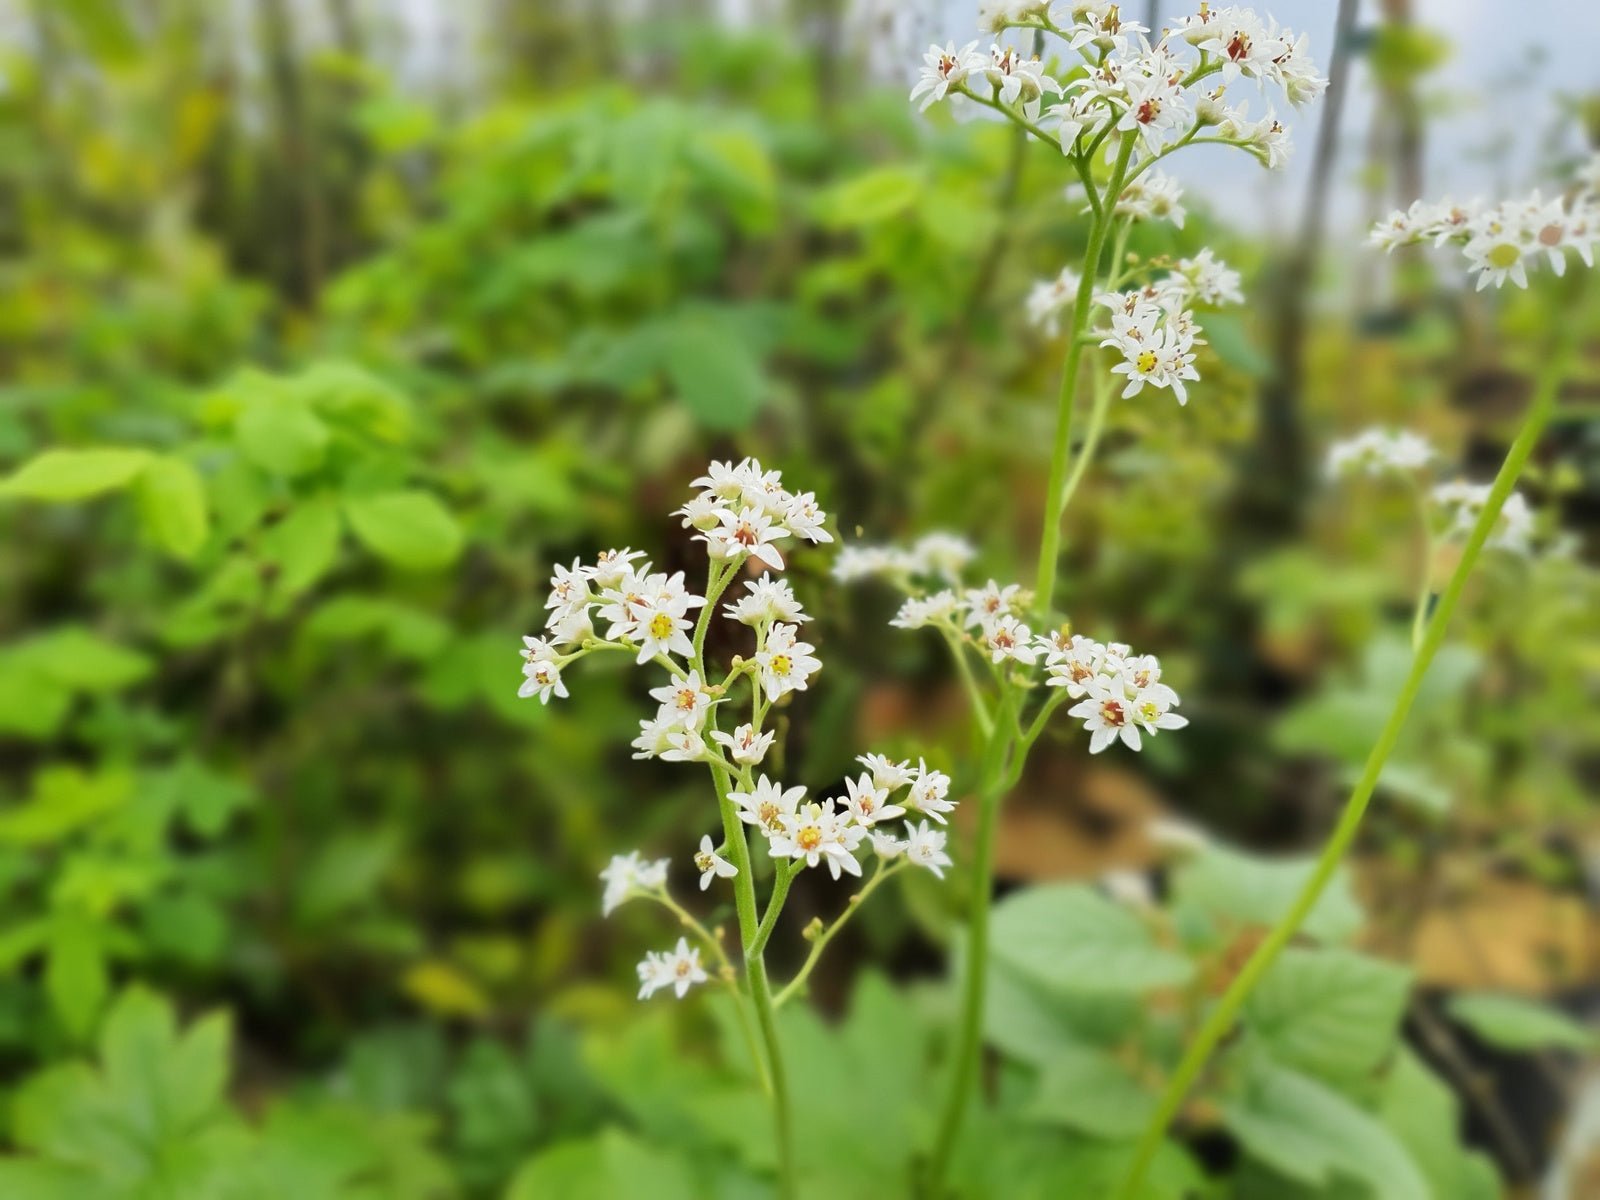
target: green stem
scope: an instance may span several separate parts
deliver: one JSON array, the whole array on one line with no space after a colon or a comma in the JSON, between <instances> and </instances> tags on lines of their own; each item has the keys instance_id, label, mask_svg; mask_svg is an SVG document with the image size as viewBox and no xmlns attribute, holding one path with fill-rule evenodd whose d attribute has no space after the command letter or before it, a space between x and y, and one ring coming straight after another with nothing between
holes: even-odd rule
<instances>
[{"instance_id":1,"label":"green stem","mask_svg":"<svg viewBox=\"0 0 1600 1200\"><path fill-rule=\"evenodd\" d=\"M878 886L902 868L907 860L903 859L891 866L886 866L881 859L877 869L861 891L850 898L847 908L824 930L816 938L805 962L793 978L781 989L775 1000L775 1007L781 1007L803 987L827 945Z\"/></svg>"},{"instance_id":2,"label":"green stem","mask_svg":"<svg viewBox=\"0 0 1600 1200\"><path fill-rule=\"evenodd\" d=\"M1577 323L1568 320L1538 382L1533 400L1464 547L1462 555L1430 620L1401 690L1335 828L1302 890L1224 993L1185 1052L1140 1140L1133 1163L1116 1196L1122 1200L1135 1198L1150 1163L1187 1094L1221 1040L1227 1035L1246 999L1309 914L1355 838L1383 768L1401 732L1428 669L1444 639L1451 618L1478 557L1493 530L1505 502L1553 412L1555 399L1572 354Z\"/></svg>"},{"instance_id":3,"label":"green stem","mask_svg":"<svg viewBox=\"0 0 1600 1200\"><path fill-rule=\"evenodd\" d=\"M969 1096L975 1081L981 1047L987 967L988 926L994 867L994 851L1007 757L1012 748L1017 691L1008 689L1003 695L992 735L988 740L980 769L978 830L973 846L973 881L962 1002L952 1074L929 1171L930 1190L937 1195L963 1124Z\"/></svg>"},{"instance_id":4,"label":"green stem","mask_svg":"<svg viewBox=\"0 0 1600 1200\"><path fill-rule=\"evenodd\" d=\"M776 869L773 891L768 901L767 908L748 953L758 956L762 954L770 938L778 917L781 912L791 883L797 870L792 862L780 862Z\"/></svg>"},{"instance_id":5,"label":"green stem","mask_svg":"<svg viewBox=\"0 0 1600 1200\"><path fill-rule=\"evenodd\" d=\"M1425 628L1433 593L1432 587L1434 559L1436 547L1428 507L1428 497L1419 484L1413 483L1413 491L1424 550L1421 560L1420 578L1413 616L1411 638L1413 653L1420 646Z\"/></svg>"},{"instance_id":6,"label":"green stem","mask_svg":"<svg viewBox=\"0 0 1600 1200\"><path fill-rule=\"evenodd\" d=\"M969 662L966 657L966 647L959 633L953 634L946 631L946 637L981 733L986 740L992 736L993 721Z\"/></svg>"},{"instance_id":7,"label":"green stem","mask_svg":"<svg viewBox=\"0 0 1600 1200\"><path fill-rule=\"evenodd\" d=\"M1124 133L1106 192L1103 212L1093 223L1075 304L1058 399L1057 419L1047 491L1036 586L1037 610L1048 620L1053 600L1061 535L1062 502L1078 373L1083 351L1082 334L1086 328L1103 250L1111 222L1110 216L1137 140L1137 133Z\"/></svg>"},{"instance_id":8,"label":"green stem","mask_svg":"<svg viewBox=\"0 0 1600 1200\"><path fill-rule=\"evenodd\" d=\"M1097 375L1094 381L1095 398L1088 429L1083 444L1075 458L1071 473L1063 487L1061 505L1063 510L1070 501L1085 474L1103 433L1112 393L1111 380L1107 376Z\"/></svg>"}]
</instances>

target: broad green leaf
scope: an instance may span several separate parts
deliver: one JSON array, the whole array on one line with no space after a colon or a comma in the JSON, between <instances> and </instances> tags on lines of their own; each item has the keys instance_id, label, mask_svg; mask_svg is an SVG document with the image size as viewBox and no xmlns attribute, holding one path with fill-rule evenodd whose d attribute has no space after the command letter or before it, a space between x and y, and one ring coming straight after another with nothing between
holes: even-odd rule
<instances>
[{"instance_id":1,"label":"broad green leaf","mask_svg":"<svg viewBox=\"0 0 1600 1200\"><path fill-rule=\"evenodd\" d=\"M1251 339L1244 325L1237 317L1223 313L1207 312L1199 316L1204 335L1212 350L1223 363L1234 370L1256 379L1266 378L1272 371L1272 364Z\"/></svg>"},{"instance_id":2,"label":"broad green leaf","mask_svg":"<svg viewBox=\"0 0 1600 1200\"><path fill-rule=\"evenodd\" d=\"M1024 1110L1028 1118L1060 1125L1093 1136L1113 1139L1138 1137L1155 1106L1155 1096L1135 1079L1131 1072L1108 1053L1082 1047L1058 1046L1042 1068L1036 1091Z\"/></svg>"},{"instance_id":3,"label":"broad green leaf","mask_svg":"<svg viewBox=\"0 0 1600 1200\"><path fill-rule=\"evenodd\" d=\"M762 406L769 384L764 375L760 359L753 354L748 344L724 323L703 315L687 314L679 320L665 349L665 370L680 401L706 429L723 432L746 428Z\"/></svg>"},{"instance_id":4,"label":"broad green leaf","mask_svg":"<svg viewBox=\"0 0 1600 1200\"><path fill-rule=\"evenodd\" d=\"M397 443L404 441L411 433L412 417L410 406L404 395L382 378L352 363L329 361L314 364L293 379L293 390L327 421L380 442Z\"/></svg>"},{"instance_id":5,"label":"broad green leaf","mask_svg":"<svg viewBox=\"0 0 1600 1200\"><path fill-rule=\"evenodd\" d=\"M44 675L76 691L98 693L120 690L147 677L154 665L146 655L120 645L92 632L76 626L60 626L24 644L30 660Z\"/></svg>"},{"instance_id":6,"label":"broad green leaf","mask_svg":"<svg viewBox=\"0 0 1600 1200\"><path fill-rule=\"evenodd\" d=\"M609 1130L593 1138L559 1143L540 1152L523 1165L512 1181L506 1200L617 1200L621 1197L648 1197L652 1200L693 1200L702 1195L687 1164L675 1155L645 1144L618 1130Z\"/></svg>"},{"instance_id":7,"label":"broad green leaf","mask_svg":"<svg viewBox=\"0 0 1600 1200\"><path fill-rule=\"evenodd\" d=\"M926 184L924 174L913 166L898 164L874 169L833 185L817 197L813 207L816 218L825 226L836 229L854 228L878 223L900 214L915 203Z\"/></svg>"},{"instance_id":8,"label":"broad green leaf","mask_svg":"<svg viewBox=\"0 0 1600 1200\"><path fill-rule=\"evenodd\" d=\"M1552 1048L1592 1051L1600 1046L1600 1031L1581 1024L1565 1014L1530 1000L1506 994L1482 992L1457 994L1447 1001L1448 1013L1486 1043L1506 1050L1519 1051Z\"/></svg>"},{"instance_id":9,"label":"broad green leaf","mask_svg":"<svg viewBox=\"0 0 1600 1200\"><path fill-rule=\"evenodd\" d=\"M1020 974L1003 961L991 956L984 1016L986 1040L1008 1056L1040 1068L1048 1067L1059 1050L1069 1053L1090 1044L1107 1044L1127 1035L1139 1019L1137 998L1129 993L1078 993L1049 988ZM952 956L952 974L959 974L964 952Z\"/></svg>"},{"instance_id":10,"label":"broad green leaf","mask_svg":"<svg viewBox=\"0 0 1600 1200\"><path fill-rule=\"evenodd\" d=\"M262 469L284 476L297 477L321 466L330 437L327 427L304 403L284 397L272 398L261 397L246 405L238 415L235 425L235 438L244 456Z\"/></svg>"},{"instance_id":11,"label":"broad green leaf","mask_svg":"<svg viewBox=\"0 0 1600 1200\"><path fill-rule=\"evenodd\" d=\"M446 507L431 493L412 490L345 498L345 512L356 535L369 549L400 567L421 570L442 568L454 560L461 550L463 539L459 525Z\"/></svg>"},{"instance_id":12,"label":"broad green leaf","mask_svg":"<svg viewBox=\"0 0 1600 1200\"><path fill-rule=\"evenodd\" d=\"M1053 885L1029 889L1003 899L993 910L991 936L994 956L1016 973L1054 989L1077 992L1137 992L1183 984L1194 969L1188 958L1156 945L1149 929L1136 915L1086 887L1077 885Z\"/></svg>"},{"instance_id":13,"label":"broad green leaf","mask_svg":"<svg viewBox=\"0 0 1600 1200\"><path fill-rule=\"evenodd\" d=\"M151 460L140 474L136 486L139 508L145 528L154 542L178 558L189 559L195 556L205 543L209 531L210 517L204 484L198 472L185 460L172 456L162 456Z\"/></svg>"},{"instance_id":14,"label":"broad green leaf","mask_svg":"<svg viewBox=\"0 0 1600 1200\"><path fill-rule=\"evenodd\" d=\"M67 716L73 701L73 690L49 676L25 654L14 651L0 651L0 733L45 739L55 733Z\"/></svg>"},{"instance_id":15,"label":"broad green leaf","mask_svg":"<svg viewBox=\"0 0 1600 1200\"><path fill-rule=\"evenodd\" d=\"M1460 1102L1451 1089L1433 1075L1413 1053L1403 1048L1387 1075L1380 1110L1381 1118L1402 1142L1431 1187L1436 1200L1497 1200L1503 1193L1493 1162L1483 1153L1466 1149L1462 1144Z\"/></svg>"},{"instance_id":16,"label":"broad green leaf","mask_svg":"<svg viewBox=\"0 0 1600 1200\"><path fill-rule=\"evenodd\" d=\"M284 595L296 595L313 585L331 568L337 557L341 532L341 521L337 503L330 498L319 497L299 504L283 519L263 532L260 542L262 556L276 567L275 585Z\"/></svg>"},{"instance_id":17,"label":"broad green leaf","mask_svg":"<svg viewBox=\"0 0 1600 1200\"><path fill-rule=\"evenodd\" d=\"M1374 1068L1394 1048L1400 1019L1409 995L1411 976L1406 969L1347 950L1288 947L1260 980L1244 1007L1243 1019L1278 1061L1325 1076L1362 1075Z\"/></svg>"},{"instance_id":18,"label":"broad green leaf","mask_svg":"<svg viewBox=\"0 0 1600 1200\"><path fill-rule=\"evenodd\" d=\"M76 1041L84 1041L90 1034L109 989L108 973L101 938L93 923L84 915L64 915L58 918L50 938L45 977L46 989L53 1009L69 1036Z\"/></svg>"},{"instance_id":19,"label":"broad green leaf","mask_svg":"<svg viewBox=\"0 0 1600 1200\"><path fill-rule=\"evenodd\" d=\"M68 764L41 768L34 777L28 799L22 804L0 810L0 843L28 846L37 846L57 842L123 805L131 793L134 779L125 769L108 768L92 773Z\"/></svg>"},{"instance_id":20,"label":"broad green leaf","mask_svg":"<svg viewBox=\"0 0 1600 1200\"><path fill-rule=\"evenodd\" d=\"M1212 920L1243 927L1268 927L1288 911L1315 867L1311 859L1277 860L1260 858L1218 845L1209 846L1178 869L1174 879L1174 903L1190 907ZM1333 877L1302 926L1306 933L1323 941L1344 941L1360 929L1364 915L1351 890L1348 872L1342 869Z\"/></svg>"},{"instance_id":21,"label":"broad green leaf","mask_svg":"<svg viewBox=\"0 0 1600 1200\"><path fill-rule=\"evenodd\" d=\"M331 920L372 897L394 857L397 847L392 833L359 833L353 832L324 844L303 869L295 893L297 916L305 923L314 924Z\"/></svg>"},{"instance_id":22,"label":"broad green leaf","mask_svg":"<svg viewBox=\"0 0 1600 1200\"><path fill-rule=\"evenodd\" d=\"M50 502L70 502L82 500L126 486L145 468L150 459L148 451L133 448L99 447L82 449L51 449L30 460L0 482L0 495Z\"/></svg>"},{"instance_id":23,"label":"broad green leaf","mask_svg":"<svg viewBox=\"0 0 1600 1200\"><path fill-rule=\"evenodd\" d=\"M1330 1185L1338 1178L1364 1181L1384 1200L1433 1200L1431 1191L1405 1147L1387 1126L1337 1091L1293 1070L1260 1059L1252 1063L1241 1094L1221 1100L1222 1120L1248 1153L1287 1177L1314 1186Z\"/></svg>"}]
</instances>

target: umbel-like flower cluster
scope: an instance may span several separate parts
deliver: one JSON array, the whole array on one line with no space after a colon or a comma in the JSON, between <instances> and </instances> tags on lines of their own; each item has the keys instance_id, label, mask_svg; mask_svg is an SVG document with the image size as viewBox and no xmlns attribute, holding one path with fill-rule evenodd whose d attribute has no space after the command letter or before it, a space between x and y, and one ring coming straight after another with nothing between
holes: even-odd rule
<instances>
[{"instance_id":1,"label":"umbel-like flower cluster","mask_svg":"<svg viewBox=\"0 0 1600 1200\"><path fill-rule=\"evenodd\" d=\"M1477 289L1510 281L1525 289L1528 285L1527 267L1544 259L1558 276L1565 273L1568 251L1576 253L1586 267L1593 267L1596 247L1600 245L1600 156L1596 156L1579 172L1569 193L1546 200L1537 189L1529 196L1495 204L1415 201L1406 211L1396 211L1373 227L1369 240L1391 252L1397 246L1430 241L1436 246L1455 241L1477 277Z\"/></svg>"},{"instance_id":2,"label":"umbel-like flower cluster","mask_svg":"<svg viewBox=\"0 0 1600 1200\"><path fill-rule=\"evenodd\" d=\"M1466 539L1488 500L1492 485L1457 481L1438 483L1424 490L1418 475L1441 457L1428 440L1410 431L1393 431L1375 427L1330 445L1326 458L1326 475L1335 479L1359 475L1379 479L1396 479L1416 488L1429 535L1448 541ZM1523 555L1532 549L1536 515L1520 492L1508 494L1487 546Z\"/></svg>"},{"instance_id":3,"label":"umbel-like flower cluster","mask_svg":"<svg viewBox=\"0 0 1600 1200\"><path fill-rule=\"evenodd\" d=\"M1076 703L1068 711L1091 734L1089 750L1097 754L1119 739L1128 749L1141 750L1142 736L1185 727L1188 721L1173 710L1180 704L1178 694L1161 680L1161 666L1154 655L1135 655L1127 644L1101 642L1063 630L1037 635L1025 622L1033 597L1017 584L1000 585L992 579L981 587L946 587L929 593L919 589L918 577L938 575L918 548L932 540L940 546L957 542L950 535L929 535L909 550L886 547L848 547L840 554L834 573L843 580L876 575L909 593L890 625L901 629L937 629L951 644L956 655L977 651L1002 685L1027 688L1042 680L1045 686L1063 688Z\"/></svg>"},{"instance_id":4,"label":"umbel-like flower cluster","mask_svg":"<svg viewBox=\"0 0 1600 1200\"><path fill-rule=\"evenodd\" d=\"M943 825L952 807L949 776L928 767L864 754L861 775L845 780L845 795L807 802L805 789L752 773L773 747L777 732L763 727L771 708L806 687L823 665L798 632L810 619L787 582L770 574L786 566L778 545L790 539L817 544L833 541L813 493L790 493L778 473L749 458L736 464L715 462L692 485L700 492L673 514L707 547L710 569L708 596L688 591L682 573L655 572L639 550L604 551L593 563L554 568L543 636L524 637L522 697L567 697L563 670L588 654L615 649L666 672L662 684L649 690L657 713L641 721L633 757L705 763L727 783L730 812L765 838L771 859L794 871L825 864L834 878L862 875L862 856L925 867L938 876L950 864ZM634 896L652 898L683 916L667 891L668 859L648 860L633 852L614 857L602 873L604 915ZM721 616L752 630L752 652L736 657L720 683L705 677L703 646L711 609L740 572L758 564L763 570L721 605ZM641 999L669 986L678 997L710 977L700 963L700 950L681 938L673 950L650 954L639 966ZM739 875L725 841L705 835L692 858L702 889ZM970 548L952 539L929 538L920 545L917 568L957 572L971 556ZM747 684L747 720L726 731L717 720L742 679ZM721 945L699 930L719 955Z\"/></svg>"},{"instance_id":5,"label":"umbel-like flower cluster","mask_svg":"<svg viewBox=\"0 0 1600 1200\"><path fill-rule=\"evenodd\" d=\"M1207 139L1243 146L1269 167L1281 166L1289 154L1289 137L1270 106L1260 120L1249 117L1248 99L1232 104L1240 79L1276 89L1295 107L1317 98L1328 85L1307 53L1307 39L1243 7L1204 5L1151 40L1149 28L1123 18L1119 4L1060 0L1016 0L982 4L979 23L996 35L1008 29L1041 30L1059 37L1073 58L1050 66L998 42L982 53L974 40L958 50L953 43L931 46L910 97L925 109L940 101L974 101L985 106L1013 109L1071 155L1104 146L1114 154L1115 133L1136 132L1142 153L1153 157L1210 129Z\"/></svg>"}]
</instances>

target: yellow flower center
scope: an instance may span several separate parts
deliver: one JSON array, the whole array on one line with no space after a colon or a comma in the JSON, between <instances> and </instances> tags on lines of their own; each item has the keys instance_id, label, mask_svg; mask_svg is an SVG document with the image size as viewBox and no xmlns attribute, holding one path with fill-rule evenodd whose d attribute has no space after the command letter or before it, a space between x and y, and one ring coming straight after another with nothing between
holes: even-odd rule
<instances>
[{"instance_id":1,"label":"yellow flower center","mask_svg":"<svg viewBox=\"0 0 1600 1200\"><path fill-rule=\"evenodd\" d=\"M1143 374L1148 374L1154 371L1158 362L1158 356L1154 351L1146 349L1137 356L1136 367Z\"/></svg>"},{"instance_id":2,"label":"yellow flower center","mask_svg":"<svg viewBox=\"0 0 1600 1200\"><path fill-rule=\"evenodd\" d=\"M791 671L793 663L790 657L783 654L774 654L770 661L770 668L773 674L780 676L787 676Z\"/></svg>"},{"instance_id":3,"label":"yellow flower center","mask_svg":"<svg viewBox=\"0 0 1600 1200\"><path fill-rule=\"evenodd\" d=\"M808 852L817 849L822 839L822 834L819 827L811 825L801 828L797 833L796 842L799 847Z\"/></svg>"},{"instance_id":4,"label":"yellow flower center","mask_svg":"<svg viewBox=\"0 0 1600 1200\"><path fill-rule=\"evenodd\" d=\"M1500 269L1506 269L1517 263L1521 256L1520 248L1510 243L1500 243L1488 252L1486 260L1491 266Z\"/></svg>"},{"instance_id":5,"label":"yellow flower center","mask_svg":"<svg viewBox=\"0 0 1600 1200\"><path fill-rule=\"evenodd\" d=\"M672 633L673 627L673 621L669 614L663 612L659 612L652 617L649 626L649 631L654 639L664 639Z\"/></svg>"}]
</instances>

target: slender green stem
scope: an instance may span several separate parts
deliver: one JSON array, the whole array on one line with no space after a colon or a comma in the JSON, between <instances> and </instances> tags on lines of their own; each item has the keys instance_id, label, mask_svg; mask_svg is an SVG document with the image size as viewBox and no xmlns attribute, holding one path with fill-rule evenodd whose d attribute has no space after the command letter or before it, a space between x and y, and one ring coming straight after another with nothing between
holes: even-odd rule
<instances>
[{"instance_id":1,"label":"slender green stem","mask_svg":"<svg viewBox=\"0 0 1600 1200\"><path fill-rule=\"evenodd\" d=\"M988 926L994 866L994 850L1008 754L1012 749L1018 691L1009 688L1002 696L993 735L989 738L981 765L978 790L979 818L973 849L973 879L960 1020L953 1059L954 1065L930 1165L929 1180L932 1192L937 1193L946 1172L965 1117L969 1096L975 1081L981 1047L987 967Z\"/></svg>"},{"instance_id":2,"label":"slender green stem","mask_svg":"<svg viewBox=\"0 0 1600 1200\"><path fill-rule=\"evenodd\" d=\"M1433 572L1436 547L1428 505L1428 497L1420 485L1413 480L1412 489L1423 548L1417 595L1414 606L1411 636L1413 653L1419 648L1424 633L1433 593Z\"/></svg>"},{"instance_id":3,"label":"slender green stem","mask_svg":"<svg viewBox=\"0 0 1600 1200\"><path fill-rule=\"evenodd\" d=\"M775 1000L775 1007L781 1007L803 987L827 945L874 890L906 865L904 858L890 865L885 863L880 858L878 867L861 891L850 898L847 908L825 929L816 937L807 958L798 972L780 991Z\"/></svg>"},{"instance_id":4,"label":"slender green stem","mask_svg":"<svg viewBox=\"0 0 1600 1200\"><path fill-rule=\"evenodd\" d=\"M1304 887L1212 1009L1172 1075L1139 1144L1129 1172L1116 1195L1122 1200L1136 1196L1146 1171L1187 1094L1221 1040L1229 1032L1246 999L1309 914L1355 838L1383 768L1401 732L1428 669L1442 643L1467 580L1500 515L1502 507L1553 412L1555 399L1572 355L1576 324L1569 316L1540 378L1528 411L1467 540L1460 559L1429 621L1403 686L1335 828Z\"/></svg>"},{"instance_id":5,"label":"slender green stem","mask_svg":"<svg viewBox=\"0 0 1600 1200\"><path fill-rule=\"evenodd\" d=\"M993 721L967 657L966 647L959 634L945 631L945 635L982 736L987 739L992 735Z\"/></svg>"},{"instance_id":6,"label":"slender green stem","mask_svg":"<svg viewBox=\"0 0 1600 1200\"><path fill-rule=\"evenodd\" d=\"M1138 135L1132 132L1123 135L1107 189L1104 210L1093 223L1075 304L1058 399L1058 411L1047 490L1036 586L1037 610L1047 618L1051 610L1056 580L1061 534L1062 501L1078 377L1083 350L1082 334L1086 328L1115 198L1120 191Z\"/></svg>"},{"instance_id":7,"label":"slender green stem","mask_svg":"<svg viewBox=\"0 0 1600 1200\"><path fill-rule=\"evenodd\" d=\"M649 892L650 896L662 904L677 916L681 924L695 934L713 953L721 964L732 970L732 964L720 940L704 927L702 923L686 910L664 890Z\"/></svg>"},{"instance_id":8,"label":"slender green stem","mask_svg":"<svg viewBox=\"0 0 1600 1200\"><path fill-rule=\"evenodd\" d=\"M776 869L773 890L754 940L748 950L751 955L761 955L770 938L778 917L781 912L790 886L797 870L793 862L780 862Z\"/></svg>"},{"instance_id":9,"label":"slender green stem","mask_svg":"<svg viewBox=\"0 0 1600 1200\"><path fill-rule=\"evenodd\" d=\"M1062 489L1061 506L1063 510L1070 501L1084 476L1103 433L1112 393L1111 378L1099 373L1094 380L1094 403L1084 441L1075 458L1072 470Z\"/></svg>"}]
</instances>

